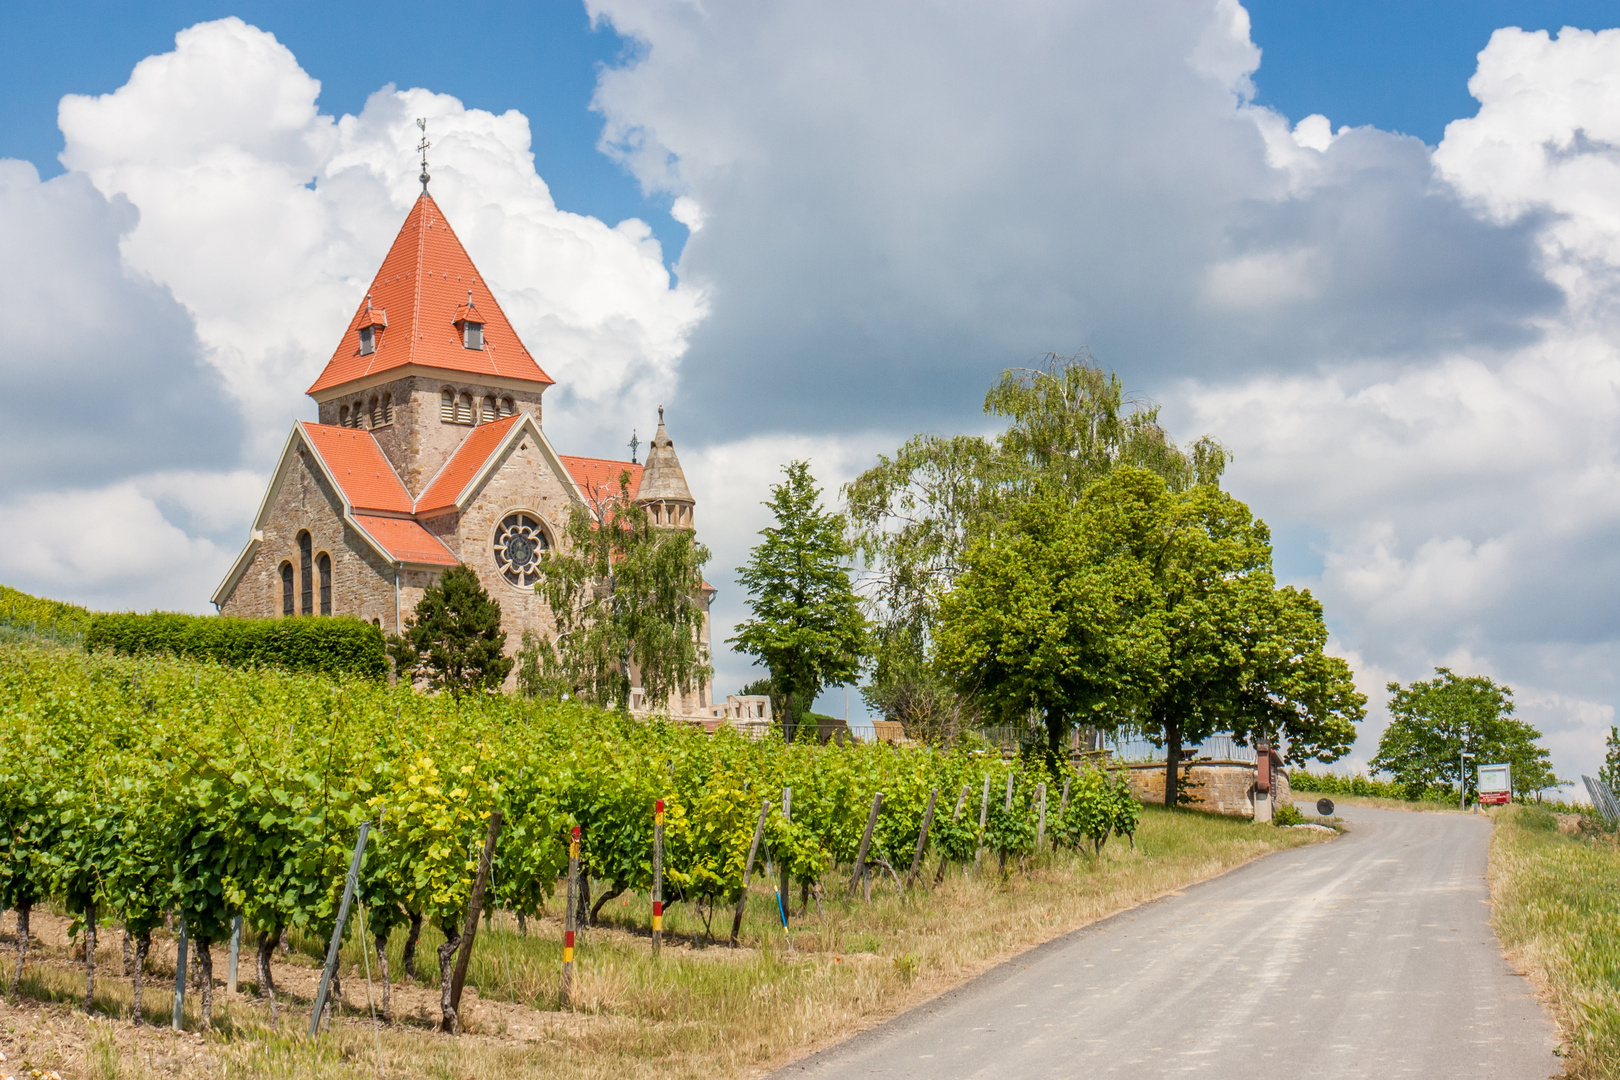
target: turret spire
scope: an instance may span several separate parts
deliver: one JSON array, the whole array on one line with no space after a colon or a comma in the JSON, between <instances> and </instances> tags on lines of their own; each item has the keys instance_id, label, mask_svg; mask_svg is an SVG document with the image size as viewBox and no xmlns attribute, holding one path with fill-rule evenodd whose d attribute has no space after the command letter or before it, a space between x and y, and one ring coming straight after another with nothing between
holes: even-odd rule
<instances>
[{"instance_id":1,"label":"turret spire","mask_svg":"<svg viewBox=\"0 0 1620 1080\"><path fill-rule=\"evenodd\" d=\"M432 145L426 136L426 118L417 118L416 123L423 136L417 148L421 154L421 172L419 178L422 185L423 193L427 194L430 177L427 158L427 151Z\"/></svg>"}]
</instances>

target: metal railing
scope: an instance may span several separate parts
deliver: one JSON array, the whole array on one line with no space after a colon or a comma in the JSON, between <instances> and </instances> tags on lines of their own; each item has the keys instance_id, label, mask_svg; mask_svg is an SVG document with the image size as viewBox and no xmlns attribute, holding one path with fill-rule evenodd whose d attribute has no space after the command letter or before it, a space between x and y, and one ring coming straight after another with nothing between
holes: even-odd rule
<instances>
[{"instance_id":1,"label":"metal railing","mask_svg":"<svg viewBox=\"0 0 1620 1080\"><path fill-rule=\"evenodd\" d=\"M1191 760L1243 761L1252 763L1258 759L1254 747L1241 745L1229 736L1222 735L1213 737L1193 746L1183 746L1183 753L1191 752ZM1142 737L1107 739L1105 745L1112 750L1114 759L1121 761L1164 761L1166 749Z\"/></svg>"},{"instance_id":2,"label":"metal railing","mask_svg":"<svg viewBox=\"0 0 1620 1080\"><path fill-rule=\"evenodd\" d=\"M1593 805L1610 825L1620 824L1620 802L1608 784L1583 774L1582 779Z\"/></svg>"}]
</instances>

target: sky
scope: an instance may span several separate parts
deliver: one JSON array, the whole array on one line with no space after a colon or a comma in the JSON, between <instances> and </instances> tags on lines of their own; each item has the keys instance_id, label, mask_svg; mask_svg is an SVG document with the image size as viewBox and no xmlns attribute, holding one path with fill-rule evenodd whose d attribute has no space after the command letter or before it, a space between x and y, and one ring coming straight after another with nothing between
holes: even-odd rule
<instances>
[{"instance_id":1,"label":"sky","mask_svg":"<svg viewBox=\"0 0 1620 1080\"><path fill-rule=\"evenodd\" d=\"M1235 454L1226 485L1272 525L1280 575L1323 599L1333 640L1371 701L1362 737L1343 767L1364 767L1385 721L1383 684L1425 677L1439 663L1509 682L1567 778L1597 770L1616 701L1620 517L1620 19L1600 3L1161 0L1136 4L1018 0L1003 5L562 1L461 5L447 28L442 7L239 3L67 4L0 9L0 255L0 369L12 387L0 411L0 581L94 606L201 610L241 544L290 423L315 414L303 391L323 364L415 195L414 117L429 118L435 195L548 373L547 432L562 452L621 456L632 427L645 439L661 403L698 501L700 536L714 550L716 641L745 613L732 576L765 519L759 504L785 461L807 457L829 493L915 431L986 431L982 394L1001 369L1085 348L1156 402L1177 439L1213 434ZM745 660L719 654L717 692L750 678Z\"/></svg>"}]
</instances>

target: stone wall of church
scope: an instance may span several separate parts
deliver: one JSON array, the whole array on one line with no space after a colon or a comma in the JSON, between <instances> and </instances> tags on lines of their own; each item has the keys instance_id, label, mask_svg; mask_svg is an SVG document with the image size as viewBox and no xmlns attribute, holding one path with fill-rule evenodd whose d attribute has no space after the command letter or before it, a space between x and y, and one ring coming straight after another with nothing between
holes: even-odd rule
<instances>
[{"instance_id":1,"label":"stone wall of church","mask_svg":"<svg viewBox=\"0 0 1620 1080\"><path fill-rule=\"evenodd\" d=\"M530 586L514 585L505 578L495 560L493 542L501 519L515 511L525 511L542 521L554 546L563 538L573 504L571 495L552 469L532 436L525 435L507 454L461 514L444 515L423 523L449 546L462 561L474 569L492 597L501 604L508 653L516 651L526 628L549 636L555 632L550 610Z\"/></svg>"},{"instance_id":2,"label":"stone wall of church","mask_svg":"<svg viewBox=\"0 0 1620 1080\"><path fill-rule=\"evenodd\" d=\"M512 397L515 408L540 420L543 387L499 388L482 383L423 376L413 376L335 398L319 405L319 423L338 425L344 408L359 408L367 415L366 427L370 427L378 443L413 496L419 496L466 437L473 425L441 420L441 392L448 388L458 397L465 392L473 398L475 416L481 421L481 404L485 396L492 395L498 400ZM374 397L380 401L385 394L392 403L391 422L374 428L370 424L370 401Z\"/></svg>"},{"instance_id":3,"label":"stone wall of church","mask_svg":"<svg viewBox=\"0 0 1620 1080\"><path fill-rule=\"evenodd\" d=\"M395 624L393 568L342 519L342 503L306 449L301 447L296 461L290 465L272 501L263 532L263 540L253 560L220 610L223 615L263 618L280 617L283 613L280 566L287 561L293 566L295 615L300 609L302 587L298 533L306 529L311 533L313 552L311 568L314 611L319 612L318 560L323 551L332 558L332 614L353 615L370 622L376 620L391 633Z\"/></svg>"}]
</instances>

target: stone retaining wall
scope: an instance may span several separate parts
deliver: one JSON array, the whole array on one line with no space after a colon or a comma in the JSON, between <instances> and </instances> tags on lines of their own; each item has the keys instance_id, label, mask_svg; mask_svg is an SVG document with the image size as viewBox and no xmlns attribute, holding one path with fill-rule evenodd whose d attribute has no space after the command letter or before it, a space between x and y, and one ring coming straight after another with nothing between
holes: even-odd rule
<instances>
[{"instance_id":1,"label":"stone retaining wall","mask_svg":"<svg viewBox=\"0 0 1620 1080\"><path fill-rule=\"evenodd\" d=\"M1180 784L1192 801L1186 805L1209 812L1233 816L1254 817L1256 765L1252 762L1232 761L1195 761L1182 765ZM1133 795L1144 804L1163 805L1165 790L1165 766L1163 762L1127 764L1124 768ZM1292 798L1285 771L1277 768L1273 773L1276 790L1273 794L1274 802L1286 801Z\"/></svg>"}]
</instances>

